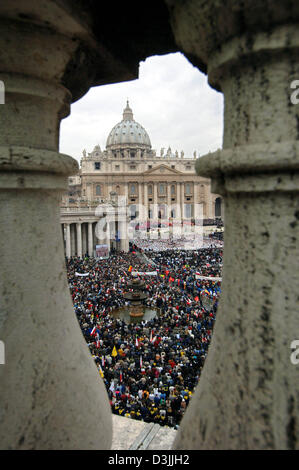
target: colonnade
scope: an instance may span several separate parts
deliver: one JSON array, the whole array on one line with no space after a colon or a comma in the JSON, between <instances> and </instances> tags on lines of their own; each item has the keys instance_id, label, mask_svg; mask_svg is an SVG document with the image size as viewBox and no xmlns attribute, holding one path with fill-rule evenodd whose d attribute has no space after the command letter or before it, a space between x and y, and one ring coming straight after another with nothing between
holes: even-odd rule
<instances>
[{"instance_id":1,"label":"colonnade","mask_svg":"<svg viewBox=\"0 0 299 470\"><path fill-rule=\"evenodd\" d=\"M101 238L98 237L97 230L97 222L70 222L61 224L65 250L65 254L67 258L74 256L81 257L87 254L90 256L95 256L96 248L96 244L107 244L109 251L114 243L116 249L127 252L128 250L128 246L127 225L126 221L120 220L115 222L108 220L105 230ZM119 236L119 241L116 241L116 232Z\"/></svg>"},{"instance_id":2,"label":"colonnade","mask_svg":"<svg viewBox=\"0 0 299 470\"><path fill-rule=\"evenodd\" d=\"M138 204L143 207L139 213L139 217L143 220L150 218L154 220L158 220L159 210L159 206L165 206L165 217L172 218L172 211L175 213L174 217L183 219L198 218L215 218L215 209L212 195L208 195L206 189L206 185L201 185L205 188L200 192L199 187L201 183L197 182L168 182L162 181L160 182L154 181L152 182L134 182L124 183L123 193L128 199L130 204ZM164 189L163 193L159 193L159 185L164 184ZM132 185L135 185L135 192L133 194L130 190ZM189 192L186 191L186 184L190 184ZM187 212L187 205L191 205ZM138 185L138 190L136 190L136 185ZM175 189L172 193L173 185Z\"/></svg>"}]
</instances>

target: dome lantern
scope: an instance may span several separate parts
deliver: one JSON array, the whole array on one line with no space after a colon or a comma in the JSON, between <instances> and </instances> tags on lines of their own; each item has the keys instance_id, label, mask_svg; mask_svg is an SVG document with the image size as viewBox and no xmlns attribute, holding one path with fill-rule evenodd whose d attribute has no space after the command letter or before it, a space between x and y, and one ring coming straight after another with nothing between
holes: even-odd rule
<instances>
[{"instance_id":1,"label":"dome lantern","mask_svg":"<svg viewBox=\"0 0 299 470\"><path fill-rule=\"evenodd\" d=\"M132 110L129 106L129 102L127 99L127 103L126 107L123 112L123 121L133 121L133 114Z\"/></svg>"}]
</instances>

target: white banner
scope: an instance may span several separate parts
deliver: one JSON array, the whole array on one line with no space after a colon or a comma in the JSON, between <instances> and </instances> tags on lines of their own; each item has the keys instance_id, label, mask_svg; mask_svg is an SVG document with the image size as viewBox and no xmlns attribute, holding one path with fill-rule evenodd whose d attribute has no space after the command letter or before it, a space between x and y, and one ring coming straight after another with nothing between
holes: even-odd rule
<instances>
[{"instance_id":1,"label":"white banner","mask_svg":"<svg viewBox=\"0 0 299 470\"><path fill-rule=\"evenodd\" d=\"M157 272L156 271L152 272L133 272L132 270L131 274L134 275L141 275L156 276L157 274Z\"/></svg>"},{"instance_id":2,"label":"white banner","mask_svg":"<svg viewBox=\"0 0 299 470\"><path fill-rule=\"evenodd\" d=\"M206 280L217 281L222 281L222 277L209 277L205 276L195 275L195 278L198 279Z\"/></svg>"},{"instance_id":3,"label":"white banner","mask_svg":"<svg viewBox=\"0 0 299 470\"><path fill-rule=\"evenodd\" d=\"M84 276L85 277L89 275L89 273L82 273L84 274L76 272L75 273L76 276L82 276L80 277Z\"/></svg>"}]
</instances>

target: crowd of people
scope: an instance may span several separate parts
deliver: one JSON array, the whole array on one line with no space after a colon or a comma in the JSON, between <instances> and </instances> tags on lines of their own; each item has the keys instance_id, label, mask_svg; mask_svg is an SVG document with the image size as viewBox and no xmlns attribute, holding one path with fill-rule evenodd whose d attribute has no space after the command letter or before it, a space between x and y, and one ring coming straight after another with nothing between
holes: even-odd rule
<instances>
[{"instance_id":1,"label":"crowd of people","mask_svg":"<svg viewBox=\"0 0 299 470\"><path fill-rule=\"evenodd\" d=\"M147 252L145 256L138 251L112 254L107 260L98 260L94 258L72 258L67 261L68 280L76 315L86 341L107 389L113 413L146 422L153 422L177 428L198 382L211 339L221 287L222 249L213 247L190 251L175 249ZM122 295L127 292L132 270L143 274L139 274L145 283L145 289L147 293L146 305L157 310L156 317L148 321L141 320L137 323L126 322L117 316L117 310L128 303Z\"/></svg>"},{"instance_id":2,"label":"crowd of people","mask_svg":"<svg viewBox=\"0 0 299 470\"><path fill-rule=\"evenodd\" d=\"M187 234L183 236L177 237L167 237L163 238L163 232L159 237L157 233L155 238L148 238L137 237L133 239L133 243L142 251L147 252L156 252L172 250L191 250L205 248L219 248L223 247L223 240L209 237L204 237L202 234L194 233Z\"/></svg>"}]
</instances>

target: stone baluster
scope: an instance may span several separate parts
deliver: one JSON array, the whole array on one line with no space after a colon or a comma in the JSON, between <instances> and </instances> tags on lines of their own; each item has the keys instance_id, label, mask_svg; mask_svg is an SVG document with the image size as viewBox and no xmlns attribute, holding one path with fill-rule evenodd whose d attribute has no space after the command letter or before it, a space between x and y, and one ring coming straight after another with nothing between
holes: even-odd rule
<instances>
[{"instance_id":1,"label":"stone baluster","mask_svg":"<svg viewBox=\"0 0 299 470\"><path fill-rule=\"evenodd\" d=\"M67 282L61 233L59 204L63 193L67 187L67 177L78 172L78 164L72 157L58 153L60 119L68 115L72 94L74 101L89 89L79 77L86 64L84 57L88 57L88 49L70 32L65 36L48 22L41 20L43 12L34 13L35 22L29 23L31 16L27 13L25 20L11 17L14 4L2 3L0 7L1 29L0 44L1 52L0 79L5 85L5 105L1 105L0 122L0 197L1 223L0 251L2 279L0 337L5 343L6 365L0 367L0 440L2 449L108 449L112 439L112 418L105 387L84 339L75 315ZM73 68L78 52L82 55L79 68ZM66 10L61 10L68 28L75 23L68 23ZM30 10L30 1L26 6Z\"/></svg>"},{"instance_id":2,"label":"stone baluster","mask_svg":"<svg viewBox=\"0 0 299 470\"><path fill-rule=\"evenodd\" d=\"M299 331L299 317L297 313L298 281L296 266L299 257L298 230L299 221L298 188L299 147L298 138L298 106L291 103L291 82L299 77L299 35L297 2L257 1L252 9L252 2L190 1L185 4L168 0L176 41L194 63L208 73L210 85L224 93L225 101L223 150L212 153L197 160L196 167L198 174L212 178L212 192L223 195L225 206L225 240L222 294L214 333L198 387L182 422L174 447L180 449L299 449L299 415L298 368L290 360L290 346Z\"/></svg>"}]
</instances>

